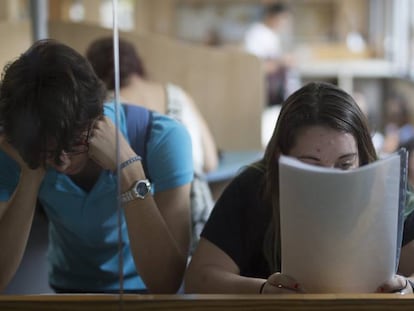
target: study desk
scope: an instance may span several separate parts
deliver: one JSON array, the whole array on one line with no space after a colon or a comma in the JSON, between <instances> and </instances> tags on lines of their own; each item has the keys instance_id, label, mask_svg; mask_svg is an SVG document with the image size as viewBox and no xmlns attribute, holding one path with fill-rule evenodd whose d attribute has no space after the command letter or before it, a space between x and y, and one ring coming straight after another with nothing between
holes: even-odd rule
<instances>
[{"instance_id":1,"label":"study desk","mask_svg":"<svg viewBox=\"0 0 414 311\"><path fill-rule=\"evenodd\" d=\"M242 150L240 151L225 151L221 152L219 163L217 169L207 174L206 173L206 178L209 183L211 191L212 191L213 199L217 200L220 195L229 182L240 172L240 169L258 160L263 157L264 152L261 150Z\"/></svg>"},{"instance_id":2,"label":"study desk","mask_svg":"<svg viewBox=\"0 0 414 311\"><path fill-rule=\"evenodd\" d=\"M220 156L219 163L217 169L205 175L208 182L212 183L232 179L239 172L241 168L254 162L258 160L263 156L264 152L260 150L245 150L241 151L223 151Z\"/></svg>"},{"instance_id":3,"label":"study desk","mask_svg":"<svg viewBox=\"0 0 414 311\"><path fill-rule=\"evenodd\" d=\"M0 296L0 310L47 311L51 310L76 311L96 310L100 311L119 310L166 310L170 311L191 310L210 311L214 310L235 311L259 310L298 311L311 310L325 311L329 310L338 311L355 311L362 310L383 311L387 310L398 311L414 311L414 295L401 296L390 294L307 294L285 295L132 295L127 295L54 295Z\"/></svg>"},{"instance_id":4,"label":"study desk","mask_svg":"<svg viewBox=\"0 0 414 311\"><path fill-rule=\"evenodd\" d=\"M324 60L307 61L299 64L298 69L301 77L307 79L313 80L323 78L336 78L338 82L338 86L352 94L354 93L354 79L359 78L378 79L395 77L398 73L398 68L390 61L383 59L362 59L358 60L354 59L328 59Z\"/></svg>"}]
</instances>

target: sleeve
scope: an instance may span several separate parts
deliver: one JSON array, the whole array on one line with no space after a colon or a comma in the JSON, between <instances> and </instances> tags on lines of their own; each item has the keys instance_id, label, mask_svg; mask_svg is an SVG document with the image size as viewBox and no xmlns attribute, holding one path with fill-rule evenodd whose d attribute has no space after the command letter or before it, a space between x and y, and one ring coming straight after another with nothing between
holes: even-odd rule
<instances>
[{"instance_id":1,"label":"sleeve","mask_svg":"<svg viewBox=\"0 0 414 311\"><path fill-rule=\"evenodd\" d=\"M260 58L266 58L267 55L263 52L263 41L261 33L256 28L258 27L253 27L247 31L245 35L244 42L244 49L249 53L255 55Z\"/></svg>"},{"instance_id":2,"label":"sleeve","mask_svg":"<svg viewBox=\"0 0 414 311\"><path fill-rule=\"evenodd\" d=\"M0 201L8 201L15 189L17 185L19 180L20 170L17 163L14 161L7 155L4 152L0 151Z\"/></svg>"},{"instance_id":3,"label":"sleeve","mask_svg":"<svg viewBox=\"0 0 414 311\"><path fill-rule=\"evenodd\" d=\"M244 203L242 188L239 183L240 175L239 175L228 185L217 202L201 234L202 237L208 240L230 256L240 269L243 265L243 237L244 235L242 227L243 222L242 218L244 214L240 211Z\"/></svg>"},{"instance_id":4,"label":"sleeve","mask_svg":"<svg viewBox=\"0 0 414 311\"><path fill-rule=\"evenodd\" d=\"M169 190L189 183L193 180L193 167L191 137L183 125L169 117L154 113L153 121L147 148L147 160L148 169L154 188L154 192Z\"/></svg>"},{"instance_id":5,"label":"sleeve","mask_svg":"<svg viewBox=\"0 0 414 311\"><path fill-rule=\"evenodd\" d=\"M279 36L271 30L266 26L261 23L252 26L246 33L244 40L244 47L247 52L256 56L262 59L278 59L281 55L281 48Z\"/></svg>"},{"instance_id":6,"label":"sleeve","mask_svg":"<svg viewBox=\"0 0 414 311\"><path fill-rule=\"evenodd\" d=\"M403 237L402 246L403 246L414 240L414 193L411 188L407 191L407 199L406 206L404 212L405 222L404 220Z\"/></svg>"}]
</instances>

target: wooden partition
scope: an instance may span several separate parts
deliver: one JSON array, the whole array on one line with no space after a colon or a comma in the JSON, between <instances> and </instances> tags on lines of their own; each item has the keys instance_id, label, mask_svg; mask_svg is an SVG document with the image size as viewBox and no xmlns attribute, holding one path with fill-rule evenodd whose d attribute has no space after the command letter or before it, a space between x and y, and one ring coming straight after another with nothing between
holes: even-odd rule
<instances>
[{"instance_id":1,"label":"wooden partition","mask_svg":"<svg viewBox=\"0 0 414 311\"><path fill-rule=\"evenodd\" d=\"M183 87L194 99L211 128L219 148L223 150L232 150L261 149L261 116L264 105L264 82L262 76L260 61L255 57L240 51L232 51L203 47L175 41L173 39L160 36L128 32L122 32L120 35L134 43L142 58L151 77L162 82L173 82ZM85 53L87 47L92 40L101 36L112 34L111 30L94 25L59 22L51 22L49 26L50 37L57 39L71 46L80 52Z\"/></svg>"},{"instance_id":2,"label":"wooden partition","mask_svg":"<svg viewBox=\"0 0 414 311\"><path fill-rule=\"evenodd\" d=\"M388 310L397 311L409 311L414 310L414 295L400 296L391 294L345 295L335 295L331 294L317 295L307 294L309 295L123 295L121 301L121 296L117 295L67 295L13 296L0 296L0 310L31 311L65 310L76 311L88 311L97 310L101 311L118 310L166 310L170 311L187 310L210 311L214 310L233 311L241 311L256 310L295 311L315 310L322 311L326 310L335 311L384 311Z\"/></svg>"},{"instance_id":3,"label":"wooden partition","mask_svg":"<svg viewBox=\"0 0 414 311\"><path fill-rule=\"evenodd\" d=\"M0 37L2 40L2 46L0 49L0 65L1 71L5 65L16 58L30 46L32 42L31 33L30 23L28 21L22 22L8 21L0 22Z\"/></svg>"}]
</instances>

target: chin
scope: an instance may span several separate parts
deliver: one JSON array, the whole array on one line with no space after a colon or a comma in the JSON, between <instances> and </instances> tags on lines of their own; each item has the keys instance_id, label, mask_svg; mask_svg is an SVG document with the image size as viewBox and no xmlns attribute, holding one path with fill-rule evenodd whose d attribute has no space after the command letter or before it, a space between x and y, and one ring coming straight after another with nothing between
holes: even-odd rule
<instances>
[{"instance_id":1,"label":"chin","mask_svg":"<svg viewBox=\"0 0 414 311\"><path fill-rule=\"evenodd\" d=\"M60 172L67 175L75 175L79 173L82 170L76 167L69 167L69 168L63 171Z\"/></svg>"},{"instance_id":2,"label":"chin","mask_svg":"<svg viewBox=\"0 0 414 311\"><path fill-rule=\"evenodd\" d=\"M71 166L61 173L63 173L67 175L74 175L78 174L82 172L86 165L79 165L74 164L76 165Z\"/></svg>"}]
</instances>

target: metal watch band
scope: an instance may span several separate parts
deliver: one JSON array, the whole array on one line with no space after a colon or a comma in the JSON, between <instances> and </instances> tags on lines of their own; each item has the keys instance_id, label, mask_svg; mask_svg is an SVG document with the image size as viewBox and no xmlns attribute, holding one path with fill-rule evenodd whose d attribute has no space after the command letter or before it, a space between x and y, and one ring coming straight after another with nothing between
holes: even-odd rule
<instances>
[{"instance_id":1,"label":"metal watch band","mask_svg":"<svg viewBox=\"0 0 414 311\"><path fill-rule=\"evenodd\" d=\"M132 193L130 192L132 191L128 191L124 193L122 193L120 198L122 203L126 203L131 201L134 200L134 197Z\"/></svg>"}]
</instances>

